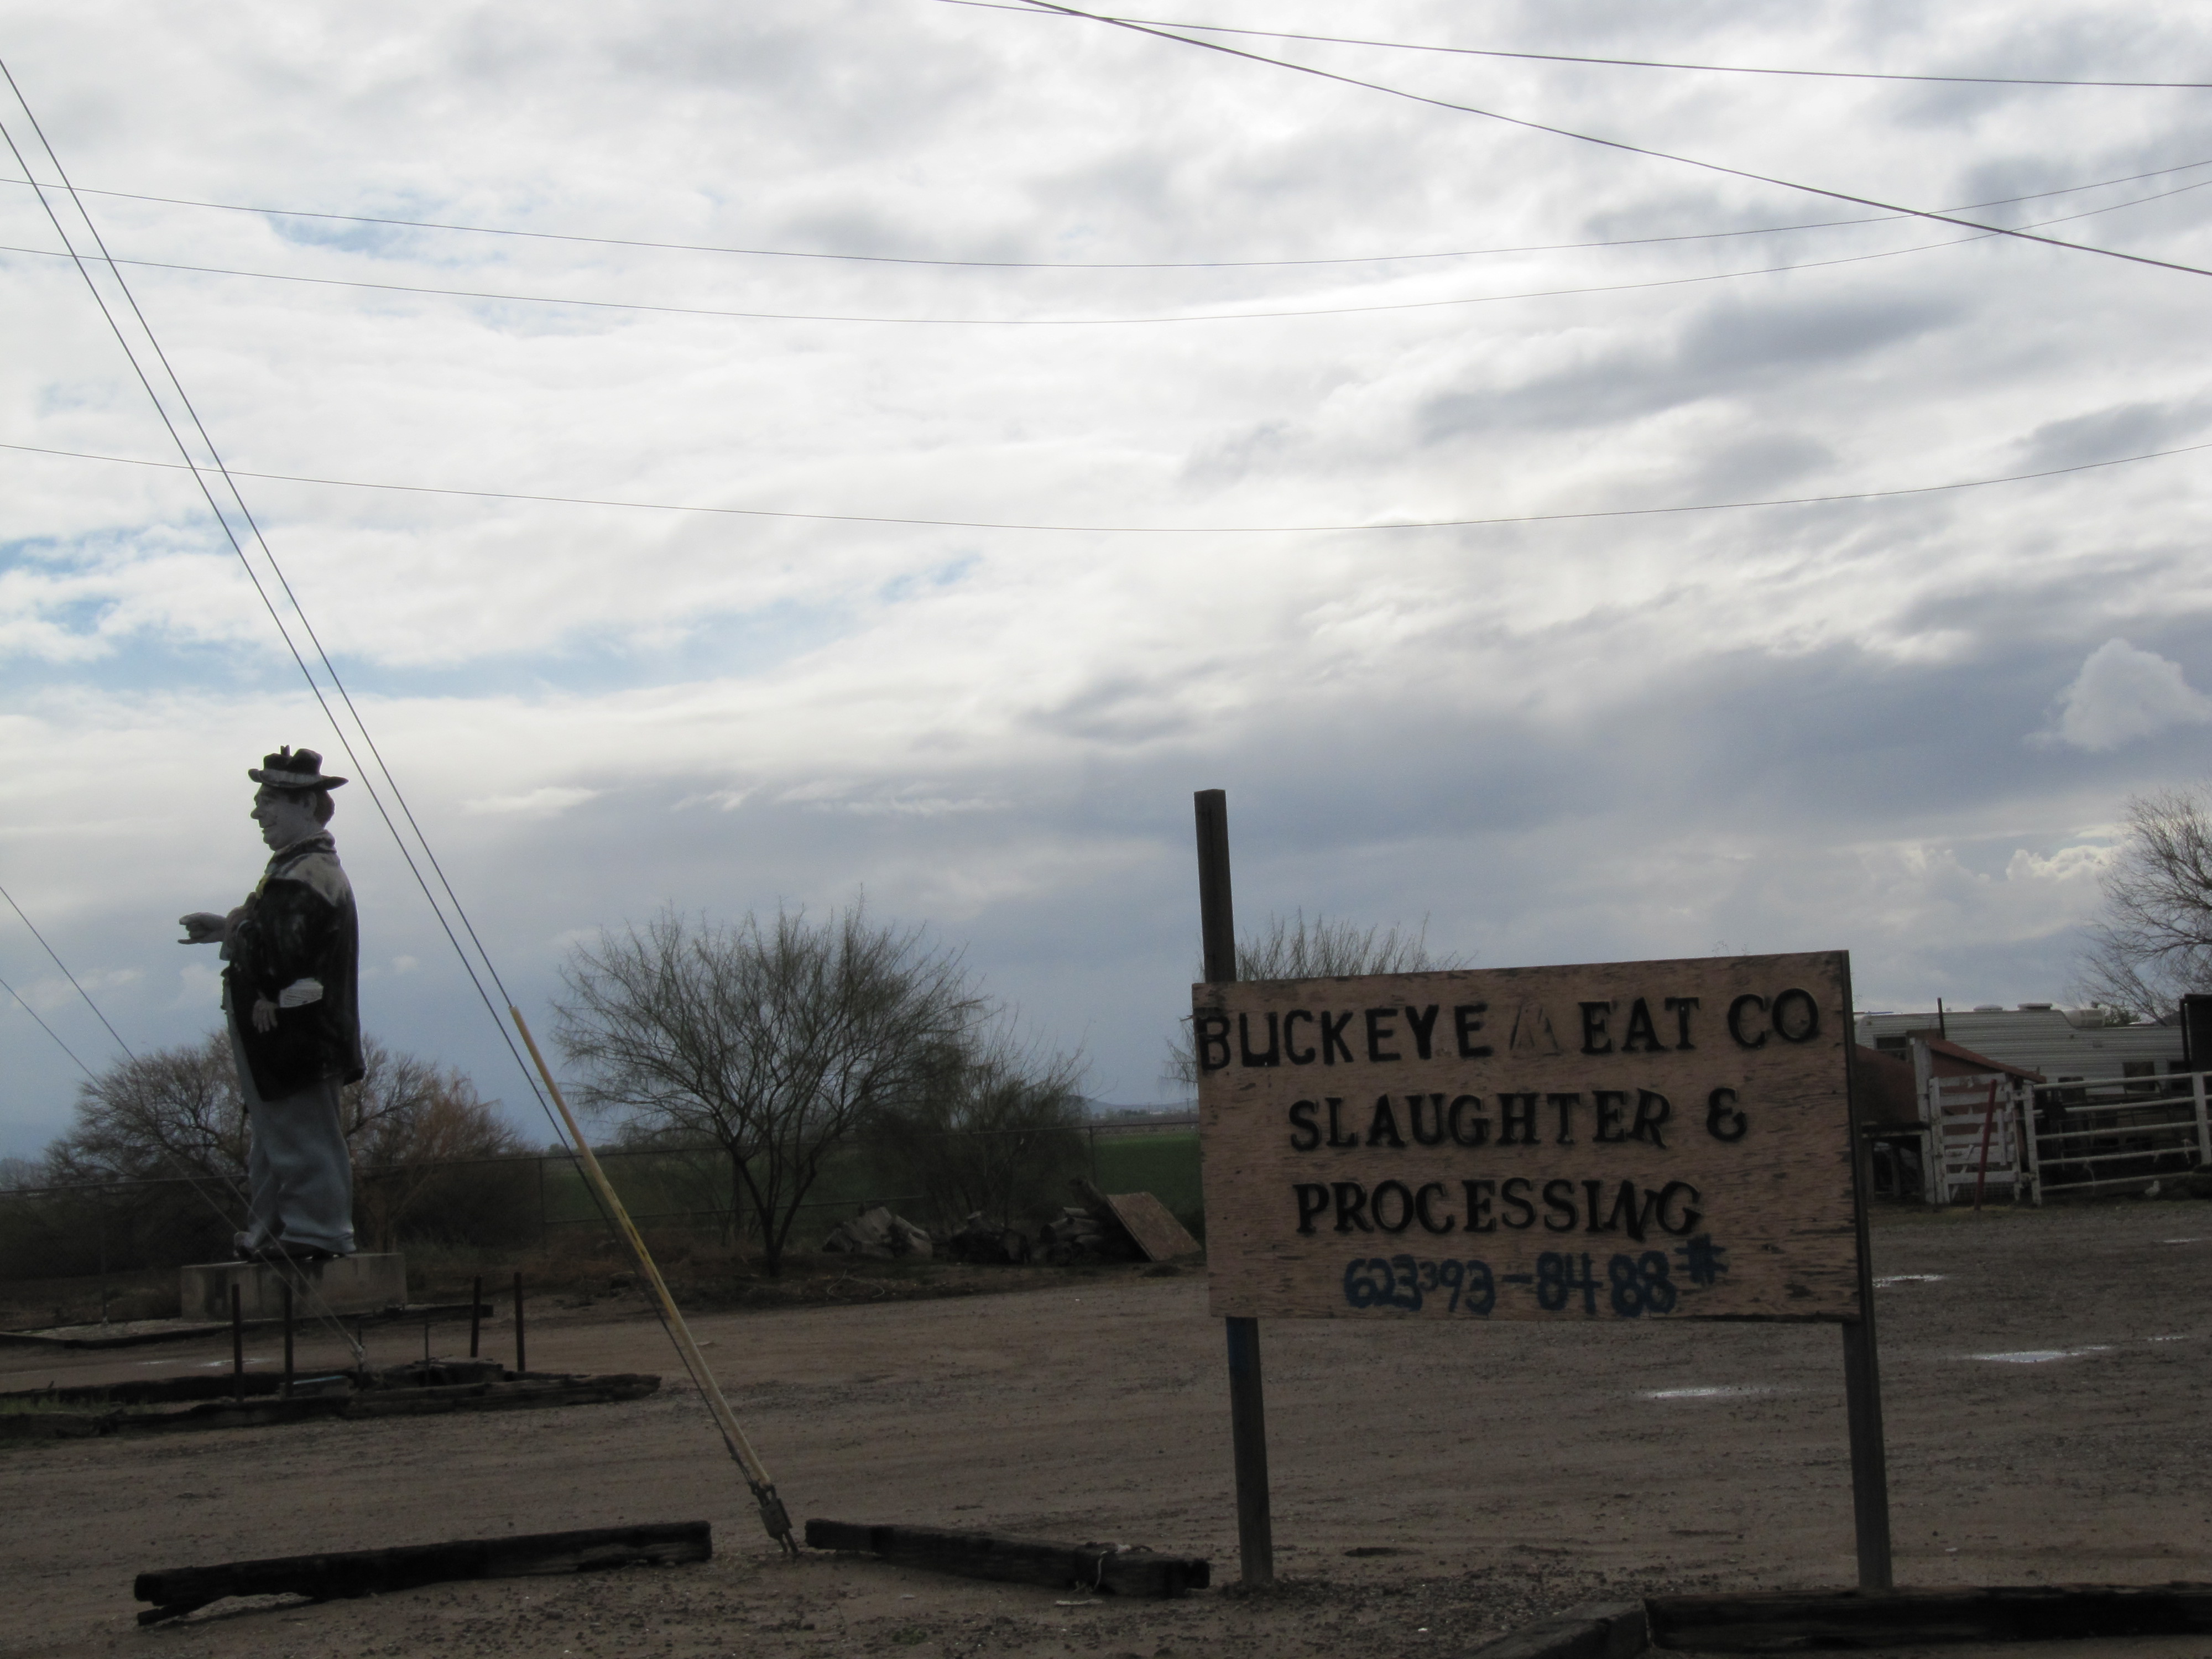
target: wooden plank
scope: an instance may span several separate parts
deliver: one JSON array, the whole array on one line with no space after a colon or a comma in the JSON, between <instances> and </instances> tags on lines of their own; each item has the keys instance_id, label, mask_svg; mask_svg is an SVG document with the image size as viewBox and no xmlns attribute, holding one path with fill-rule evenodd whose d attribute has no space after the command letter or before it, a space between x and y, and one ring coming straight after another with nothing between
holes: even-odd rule
<instances>
[{"instance_id":1,"label":"wooden plank","mask_svg":"<svg viewBox=\"0 0 2212 1659\"><path fill-rule=\"evenodd\" d=\"M1103 1194L1106 1204L1147 1261L1164 1262L1202 1254L1203 1248L1155 1195L1148 1191L1119 1194Z\"/></svg>"},{"instance_id":2,"label":"wooden plank","mask_svg":"<svg viewBox=\"0 0 2212 1659\"><path fill-rule=\"evenodd\" d=\"M133 1583L135 1599L157 1604L137 1616L142 1626L175 1617L225 1597L290 1594L326 1599L380 1594L439 1582L559 1574L634 1565L671 1565L708 1560L712 1555L710 1523L701 1521L582 1530L237 1562L142 1573Z\"/></svg>"},{"instance_id":3,"label":"wooden plank","mask_svg":"<svg viewBox=\"0 0 2212 1659\"><path fill-rule=\"evenodd\" d=\"M1211 1309L1220 1316L1616 1320L1643 1317L1852 1320L1861 1313L1846 1058L1852 1037L1845 952L1194 985Z\"/></svg>"},{"instance_id":4,"label":"wooden plank","mask_svg":"<svg viewBox=\"0 0 2212 1659\"><path fill-rule=\"evenodd\" d=\"M1147 1550L1000 1537L981 1532L894 1525L869 1525L810 1519L804 1532L810 1548L870 1553L893 1564L969 1577L1059 1587L1070 1585L1122 1595L1170 1599L1210 1585L1210 1564L1204 1559L1158 1554Z\"/></svg>"},{"instance_id":5,"label":"wooden plank","mask_svg":"<svg viewBox=\"0 0 2212 1659\"><path fill-rule=\"evenodd\" d=\"M1646 1598L1652 1643L1662 1647L1704 1652L1781 1652L1826 1647L1881 1648L1926 1643L1996 1642L2212 1633L2212 1585L2179 1583L2153 1587L2079 1585L1665 1596Z\"/></svg>"},{"instance_id":6,"label":"wooden plank","mask_svg":"<svg viewBox=\"0 0 2212 1659\"><path fill-rule=\"evenodd\" d=\"M1466 1659L1631 1659L1647 1650L1647 1617L1642 1601L1586 1604L1513 1632L1473 1651Z\"/></svg>"}]
</instances>

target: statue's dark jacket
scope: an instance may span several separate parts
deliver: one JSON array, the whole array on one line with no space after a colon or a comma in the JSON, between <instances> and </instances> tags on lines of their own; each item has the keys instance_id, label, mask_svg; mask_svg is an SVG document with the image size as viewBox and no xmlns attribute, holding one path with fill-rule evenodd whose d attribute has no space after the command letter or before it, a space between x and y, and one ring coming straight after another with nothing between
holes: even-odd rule
<instances>
[{"instance_id":1,"label":"statue's dark jacket","mask_svg":"<svg viewBox=\"0 0 2212 1659\"><path fill-rule=\"evenodd\" d=\"M363 1077L357 990L358 925L353 894L327 832L296 842L275 853L230 936L226 971L229 1008L252 1074L255 1091L266 1101L301 1091L327 1076L349 1084ZM266 1034L255 1030L251 1011L258 999L278 1005L276 1029ZM311 988L301 981L319 983L320 997L301 1002Z\"/></svg>"}]
</instances>

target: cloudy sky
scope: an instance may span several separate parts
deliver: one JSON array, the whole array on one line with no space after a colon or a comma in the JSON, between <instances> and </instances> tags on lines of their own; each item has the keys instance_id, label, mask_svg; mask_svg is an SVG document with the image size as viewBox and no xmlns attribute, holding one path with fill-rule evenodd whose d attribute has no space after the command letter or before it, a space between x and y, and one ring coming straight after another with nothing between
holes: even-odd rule
<instances>
[{"instance_id":1,"label":"cloudy sky","mask_svg":"<svg viewBox=\"0 0 2212 1659\"><path fill-rule=\"evenodd\" d=\"M12 72L227 464L501 973L542 1024L573 941L667 906L725 919L781 902L927 924L1049 1043L1084 1050L1098 1097L1150 1101L1196 953L1190 792L1228 789L1239 909L1414 923L1481 965L1848 947L1863 1007L2063 999L2128 795L2203 776L2212 711L2212 586L2203 549L2207 450L2212 416L2203 380L2206 277L1954 228L1098 25L941 0L787 0L630 6L15 4L0 34ZM260 867L243 769L281 741L342 751L189 472L161 420L33 193L0 158L0 879L136 1048L193 1040L216 1022L213 953L174 945L176 914L236 902ZM2212 265L2212 92L1745 75L1555 63L1218 34L1204 37L1418 94L1786 180L2188 264ZM1493 4L1160 0L1169 19L1516 52L1918 76L2212 80L2212 50L2179 4ZM363 907L366 1021L386 1042L471 1069L488 1094L528 1097L360 784L334 825ZM66 1122L76 1071L18 1006L0 1006L0 1153L31 1154ZM117 1050L12 912L0 910L0 973L95 1068ZM22 106L0 97L0 122L50 183Z\"/></svg>"}]
</instances>

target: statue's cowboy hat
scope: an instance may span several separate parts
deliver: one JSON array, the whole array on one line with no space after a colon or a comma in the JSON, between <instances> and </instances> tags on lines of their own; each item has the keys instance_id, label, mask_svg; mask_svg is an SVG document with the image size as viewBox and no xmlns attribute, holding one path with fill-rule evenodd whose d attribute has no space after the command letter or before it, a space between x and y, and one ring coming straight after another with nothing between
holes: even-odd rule
<instances>
[{"instance_id":1,"label":"statue's cowboy hat","mask_svg":"<svg viewBox=\"0 0 2212 1659\"><path fill-rule=\"evenodd\" d=\"M285 791L313 791L333 789L349 781L345 777L324 775L320 770L322 758L318 751L304 748L295 750L286 745L279 752L264 755L261 767L248 769L248 778L270 788Z\"/></svg>"}]
</instances>

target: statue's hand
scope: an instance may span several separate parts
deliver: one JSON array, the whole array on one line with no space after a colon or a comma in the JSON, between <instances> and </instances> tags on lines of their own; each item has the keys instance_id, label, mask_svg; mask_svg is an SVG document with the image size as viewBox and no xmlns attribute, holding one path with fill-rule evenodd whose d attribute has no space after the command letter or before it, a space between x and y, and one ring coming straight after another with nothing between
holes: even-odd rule
<instances>
[{"instance_id":1,"label":"statue's hand","mask_svg":"<svg viewBox=\"0 0 2212 1659\"><path fill-rule=\"evenodd\" d=\"M276 1004L264 998L257 998L252 1011L252 1021L257 1032L266 1034L276 1029L278 1011Z\"/></svg>"},{"instance_id":2,"label":"statue's hand","mask_svg":"<svg viewBox=\"0 0 2212 1659\"><path fill-rule=\"evenodd\" d=\"M226 936L228 920L225 916L213 913L198 912L188 914L179 918L179 924L185 931L185 937L178 942L191 944L221 943Z\"/></svg>"}]
</instances>

